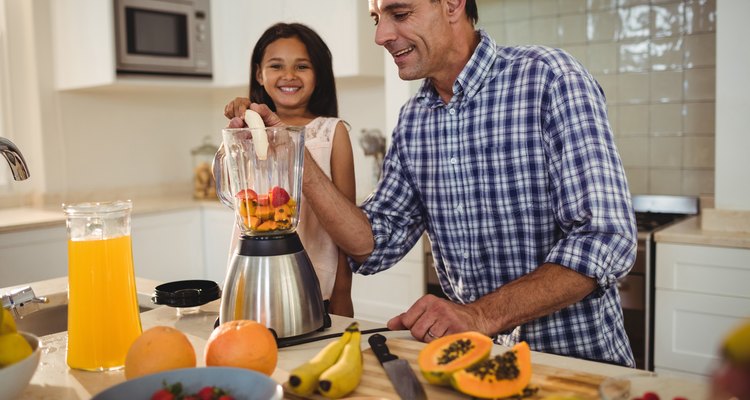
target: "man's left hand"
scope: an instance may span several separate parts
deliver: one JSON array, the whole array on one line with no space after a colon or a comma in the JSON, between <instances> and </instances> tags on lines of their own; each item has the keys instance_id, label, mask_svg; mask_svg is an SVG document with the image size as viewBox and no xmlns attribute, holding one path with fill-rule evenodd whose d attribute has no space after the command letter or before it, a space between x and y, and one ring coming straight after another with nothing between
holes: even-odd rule
<instances>
[{"instance_id":1,"label":"man's left hand","mask_svg":"<svg viewBox=\"0 0 750 400\"><path fill-rule=\"evenodd\" d=\"M484 317L479 309L471 305L459 305L429 294L420 298L405 312L388 321L387 326L390 330L409 330L415 339L428 343L440 337L450 334L468 331L477 331L489 335L491 335L484 322Z\"/></svg>"}]
</instances>

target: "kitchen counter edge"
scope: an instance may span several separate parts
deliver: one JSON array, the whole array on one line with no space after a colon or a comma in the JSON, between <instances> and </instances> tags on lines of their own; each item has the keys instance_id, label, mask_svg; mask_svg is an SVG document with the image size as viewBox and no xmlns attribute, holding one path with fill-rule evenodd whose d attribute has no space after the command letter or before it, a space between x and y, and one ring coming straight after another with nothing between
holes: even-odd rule
<instances>
[{"instance_id":1,"label":"kitchen counter edge","mask_svg":"<svg viewBox=\"0 0 750 400\"><path fill-rule=\"evenodd\" d=\"M701 224L701 216L693 216L672 225L659 231L654 234L655 242L660 243L689 244L723 247L750 249L750 233L746 232L730 232L703 230Z\"/></svg>"},{"instance_id":2,"label":"kitchen counter edge","mask_svg":"<svg viewBox=\"0 0 750 400\"><path fill-rule=\"evenodd\" d=\"M61 207L21 207L0 209L0 233L16 232L33 229L60 226L65 224L65 215ZM143 215L152 213L169 212L184 210L209 208L224 209L229 209L217 200L197 200L182 196L177 197L166 197L133 199L133 215Z\"/></svg>"}]
</instances>

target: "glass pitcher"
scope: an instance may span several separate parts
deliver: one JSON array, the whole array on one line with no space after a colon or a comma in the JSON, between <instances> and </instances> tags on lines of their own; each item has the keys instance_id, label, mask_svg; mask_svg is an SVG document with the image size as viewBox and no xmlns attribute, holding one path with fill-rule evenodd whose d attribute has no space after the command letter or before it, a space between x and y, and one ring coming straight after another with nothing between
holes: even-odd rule
<instances>
[{"instance_id":1,"label":"glass pitcher","mask_svg":"<svg viewBox=\"0 0 750 400\"><path fill-rule=\"evenodd\" d=\"M93 371L118 369L124 366L126 354L131 344L142 332L136 288L132 252L130 221L132 202L128 200L99 203L81 203L64 205L68 238L68 324L67 365L72 368Z\"/></svg>"},{"instance_id":2,"label":"glass pitcher","mask_svg":"<svg viewBox=\"0 0 750 400\"><path fill-rule=\"evenodd\" d=\"M215 159L214 174L217 178L218 194L221 201L235 211L236 221L242 235L249 236L266 236L281 235L294 232L297 227L302 183L302 171L304 151L304 127L280 127L259 129L241 128L227 128L222 130L223 146Z\"/></svg>"}]
</instances>

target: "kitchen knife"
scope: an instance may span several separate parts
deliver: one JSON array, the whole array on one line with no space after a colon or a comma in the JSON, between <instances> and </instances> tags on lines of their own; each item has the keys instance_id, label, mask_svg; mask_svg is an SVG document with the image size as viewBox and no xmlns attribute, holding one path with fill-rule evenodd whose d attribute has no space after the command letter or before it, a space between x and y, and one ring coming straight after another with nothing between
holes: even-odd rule
<instances>
[{"instance_id":1,"label":"kitchen knife","mask_svg":"<svg viewBox=\"0 0 750 400\"><path fill-rule=\"evenodd\" d=\"M380 334L373 334L368 341L376 357L381 364L399 396L403 400L426 400L426 395L422 386L414 372L407 361L399 358L390 352L386 344L386 337Z\"/></svg>"}]
</instances>

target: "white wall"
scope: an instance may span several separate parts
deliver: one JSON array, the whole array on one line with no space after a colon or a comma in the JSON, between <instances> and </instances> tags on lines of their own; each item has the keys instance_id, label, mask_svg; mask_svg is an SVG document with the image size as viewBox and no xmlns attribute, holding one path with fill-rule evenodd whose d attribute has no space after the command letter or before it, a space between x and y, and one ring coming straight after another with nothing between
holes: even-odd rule
<instances>
[{"instance_id":1,"label":"white wall","mask_svg":"<svg viewBox=\"0 0 750 400\"><path fill-rule=\"evenodd\" d=\"M716 182L715 203L717 209L738 210L750 210L750 180L747 175L748 169L748 150L750 150L750 130L747 123L747 116L750 109L750 77L747 72L750 61L750 49L745 38L750 37L750 2L734 0L717 0L717 24L716 123Z\"/></svg>"}]
</instances>

